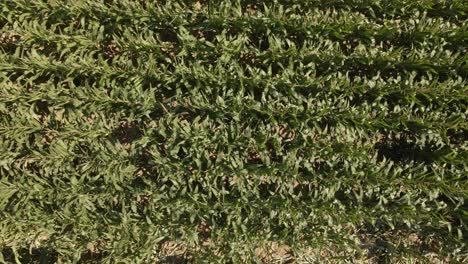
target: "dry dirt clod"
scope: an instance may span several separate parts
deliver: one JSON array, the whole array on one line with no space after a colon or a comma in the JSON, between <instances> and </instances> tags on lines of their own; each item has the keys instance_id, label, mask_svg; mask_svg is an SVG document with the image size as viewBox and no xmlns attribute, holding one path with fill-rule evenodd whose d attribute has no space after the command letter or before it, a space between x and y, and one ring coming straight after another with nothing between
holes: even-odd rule
<instances>
[{"instance_id":1,"label":"dry dirt clod","mask_svg":"<svg viewBox=\"0 0 468 264\"><path fill-rule=\"evenodd\" d=\"M248 157L248 161L254 163L260 162L261 160L261 159L258 153L251 151L253 152L249 152Z\"/></svg>"},{"instance_id":2,"label":"dry dirt clod","mask_svg":"<svg viewBox=\"0 0 468 264\"><path fill-rule=\"evenodd\" d=\"M269 263L281 261L283 264L285 260L286 261L293 259L290 253L291 250L289 246L285 245L281 245L276 242L269 242L263 247L259 247L255 249L255 253L257 257L266 263Z\"/></svg>"},{"instance_id":3,"label":"dry dirt clod","mask_svg":"<svg viewBox=\"0 0 468 264\"><path fill-rule=\"evenodd\" d=\"M105 49L104 51L106 55L106 57L110 59L115 57L120 51L119 46L118 48L117 43L115 40L111 40L105 47Z\"/></svg>"},{"instance_id":4,"label":"dry dirt clod","mask_svg":"<svg viewBox=\"0 0 468 264\"><path fill-rule=\"evenodd\" d=\"M412 233L414 234L410 234L408 237L408 240L413 243L419 245L423 242L422 241L418 234Z\"/></svg>"},{"instance_id":5,"label":"dry dirt clod","mask_svg":"<svg viewBox=\"0 0 468 264\"><path fill-rule=\"evenodd\" d=\"M0 45L4 44L5 45L13 44L19 42L21 38L21 36L15 33L9 32L5 32L0 35Z\"/></svg>"},{"instance_id":6,"label":"dry dirt clod","mask_svg":"<svg viewBox=\"0 0 468 264\"><path fill-rule=\"evenodd\" d=\"M174 102L173 100L170 104L171 107L177 107L178 106L178 102L174 100Z\"/></svg>"},{"instance_id":7,"label":"dry dirt clod","mask_svg":"<svg viewBox=\"0 0 468 264\"><path fill-rule=\"evenodd\" d=\"M197 231L202 237L206 238L210 236L211 232L211 227L206 221L202 221L197 227Z\"/></svg>"}]
</instances>

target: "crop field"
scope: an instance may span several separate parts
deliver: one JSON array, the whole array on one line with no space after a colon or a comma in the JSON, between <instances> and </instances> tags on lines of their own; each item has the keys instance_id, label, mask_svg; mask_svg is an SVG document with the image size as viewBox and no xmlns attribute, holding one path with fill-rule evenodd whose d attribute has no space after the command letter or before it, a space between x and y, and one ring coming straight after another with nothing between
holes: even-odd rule
<instances>
[{"instance_id":1,"label":"crop field","mask_svg":"<svg viewBox=\"0 0 468 264\"><path fill-rule=\"evenodd\" d=\"M267 1L227 0L212 1L80 0L0 0L0 263L468 263L468 255L468 121L468 4L463 0L271 0Z\"/></svg>"}]
</instances>

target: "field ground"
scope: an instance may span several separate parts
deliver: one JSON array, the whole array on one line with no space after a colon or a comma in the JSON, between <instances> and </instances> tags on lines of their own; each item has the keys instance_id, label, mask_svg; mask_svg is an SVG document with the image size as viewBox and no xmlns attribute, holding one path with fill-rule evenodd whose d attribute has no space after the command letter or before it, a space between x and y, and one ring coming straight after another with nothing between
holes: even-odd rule
<instances>
[{"instance_id":1,"label":"field ground","mask_svg":"<svg viewBox=\"0 0 468 264\"><path fill-rule=\"evenodd\" d=\"M468 6L464 0L321 0L220 1L38 0L1 0L0 5L0 262L9 263L323 263L467 263L468 169L467 74Z\"/></svg>"}]
</instances>

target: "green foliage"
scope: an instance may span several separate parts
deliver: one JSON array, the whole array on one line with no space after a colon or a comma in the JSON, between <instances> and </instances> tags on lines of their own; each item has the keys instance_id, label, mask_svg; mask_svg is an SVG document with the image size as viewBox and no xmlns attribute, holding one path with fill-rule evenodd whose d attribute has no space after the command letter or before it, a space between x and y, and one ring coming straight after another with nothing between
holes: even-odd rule
<instances>
[{"instance_id":1,"label":"green foliage","mask_svg":"<svg viewBox=\"0 0 468 264\"><path fill-rule=\"evenodd\" d=\"M142 263L179 261L233 263L265 262L362 261L392 262L401 260L462 262L466 259L468 173L467 9L464 0L388 0L166 1L94 0L54 1L2 0L0 10L0 263Z\"/></svg>"}]
</instances>

